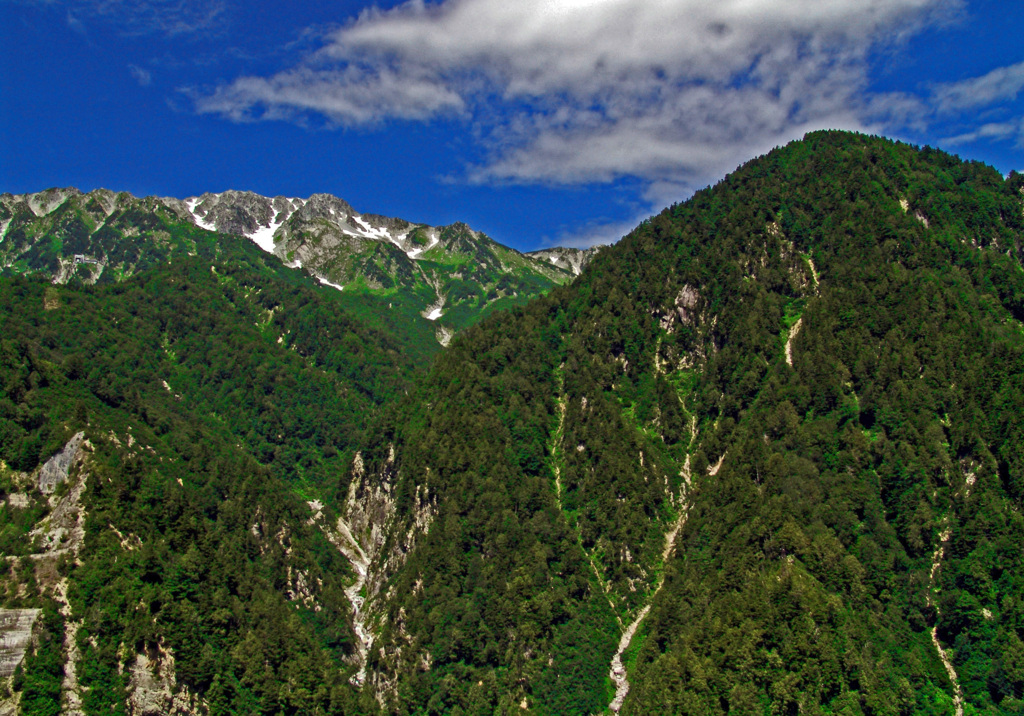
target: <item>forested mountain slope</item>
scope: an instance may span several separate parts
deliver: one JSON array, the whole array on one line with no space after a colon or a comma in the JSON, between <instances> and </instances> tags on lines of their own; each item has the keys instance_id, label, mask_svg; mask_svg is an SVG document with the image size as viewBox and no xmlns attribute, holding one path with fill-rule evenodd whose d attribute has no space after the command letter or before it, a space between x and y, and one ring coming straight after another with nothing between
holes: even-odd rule
<instances>
[{"instance_id":1,"label":"forested mountain slope","mask_svg":"<svg viewBox=\"0 0 1024 716\"><path fill-rule=\"evenodd\" d=\"M177 255L115 284L58 286L36 276L0 279L0 555L0 606L35 622L33 642L9 685L23 713L338 713L355 708L359 695L348 682L358 668L350 588L359 579L337 547L333 494L379 412L408 386L418 371L397 341L364 326L307 277L287 269L244 239L219 236L216 257Z\"/></svg>"},{"instance_id":2,"label":"forested mountain slope","mask_svg":"<svg viewBox=\"0 0 1024 716\"><path fill-rule=\"evenodd\" d=\"M21 276L0 278L0 550L7 566L0 582L0 625L15 647L0 651L0 670L26 654L7 682L23 713L366 713L993 714L1021 712L1024 692L1024 522L1024 362L1023 180L938 152L856 134L821 131L746 164L717 185L645 222L616 245L596 254L574 283L461 331L420 381L405 343L354 318L330 291L239 237L176 224L167 255L109 285Z\"/></svg>"},{"instance_id":3,"label":"forested mountain slope","mask_svg":"<svg viewBox=\"0 0 1024 716\"><path fill-rule=\"evenodd\" d=\"M367 542L369 650L367 685L387 711L402 713L594 713L610 707L626 713L747 714L776 713L925 714L1017 712L1024 687L1023 523L1024 275L1020 265L1023 180L942 153L855 134L821 131L749 163L718 184L653 218L595 259L574 284L464 332L437 361L429 378L392 425L356 459L348 504L359 505L376 485L383 536Z\"/></svg>"}]
</instances>

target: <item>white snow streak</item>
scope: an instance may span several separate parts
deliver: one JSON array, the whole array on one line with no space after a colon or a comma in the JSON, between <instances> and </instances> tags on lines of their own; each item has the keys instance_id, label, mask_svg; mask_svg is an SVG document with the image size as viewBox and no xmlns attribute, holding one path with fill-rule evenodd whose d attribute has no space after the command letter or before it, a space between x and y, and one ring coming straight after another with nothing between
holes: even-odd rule
<instances>
[{"instance_id":1,"label":"white snow streak","mask_svg":"<svg viewBox=\"0 0 1024 716\"><path fill-rule=\"evenodd\" d=\"M430 250L439 244L440 240L439 235L436 231L432 230L431 235L431 242L426 247L414 249L407 252L408 257L412 259L417 259L423 253Z\"/></svg>"},{"instance_id":2,"label":"white snow streak","mask_svg":"<svg viewBox=\"0 0 1024 716\"><path fill-rule=\"evenodd\" d=\"M391 239L391 235L386 229L373 227L366 222L361 216L353 216L353 218L359 225L359 226L363 231L363 235L368 238L383 239Z\"/></svg>"},{"instance_id":3,"label":"white snow streak","mask_svg":"<svg viewBox=\"0 0 1024 716\"><path fill-rule=\"evenodd\" d=\"M335 288L340 291L345 289L343 286L332 282L322 277L316 276L317 280L322 284Z\"/></svg>"},{"instance_id":4,"label":"white snow streak","mask_svg":"<svg viewBox=\"0 0 1024 716\"><path fill-rule=\"evenodd\" d=\"M268 253L273 253L274 249L274 235L283 223L283 220L279 222L273 222L267 227L262 227L248 236L255 243L263 250Z\"/></svg>"},{"instance_id":5,"label":"white snow streak","mask_svg":"<svg viewBox=\"0 0 1024 716\"><path fill-rule=\"evenodd\" d=\"M214 225L207 222L196 213L195 209L199 201L199 197L194 197L185 201L186 206L198 226L207 230L216 231L216 227Z\"/></svg>"}]
</instances>

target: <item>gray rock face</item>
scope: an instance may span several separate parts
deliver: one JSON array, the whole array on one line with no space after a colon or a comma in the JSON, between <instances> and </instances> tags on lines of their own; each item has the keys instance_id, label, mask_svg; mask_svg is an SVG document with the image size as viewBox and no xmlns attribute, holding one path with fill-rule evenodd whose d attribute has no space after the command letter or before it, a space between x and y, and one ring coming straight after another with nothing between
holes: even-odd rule
<instances>
[{"instance_id":1,"label":"gray rock face","mask_svg":"<svg viewBox=\"0 0 1024 716\"><path fill-rule=\"evenodd\" d=\"M159 647L152 653L138 653L130 671L129 686L129 695L126 706L129 716L194 716L198 714L207 713L208 709L200 700L190 694L186 687L178 687L176 680L173 655Z\"/></svg>"},{"instance_id":2,"label":"gray rock face","mask_svg":"<svg viewBox=\"0 0 1024 716\"><path fill-rule=\"evenodd\" d=\"M203 194L194 205L194 215L208 225L212 225L218 232L248 235L265 226L269 226L279 211L275 210L274 201L251 192L227 191L221 194Z\"/></svg>"},{"instance_id":3,"label":"gray rock face","mask_svg":"<svg viewBox=\"0 0 1024 716\"><path fill-rule=\"evenodd\" d=\"M40 470L38 478L38 486L40 491L47 495L52 494L56 487L68 479L68 472L81 444L85 433L80 432L73 436L64 448L49 459Z\"/></svg>"},{"instance_id":4,"label":"gray rock face","mask_svg":"<svg viewBox=\"0 0 1024 716\"><path fill-rule=\"evenodd\" d=\"M32 628L41 610L37 609L0 609L0 678L6 678L11 676L23 659L31 638Z\"/></svg>"},{"instance_id":5,"label":"gray rock face","mask_svg":"<svg viewBox=\"0 0 1024 716\"><path fill-rule=\"evenodd\" d=\"M406 232L414 226L412 223L404 219L384 216L376 214L363 214L362 219L371 227L384 230L395 235Z\"/></svg>"},{"instance_id":6,"label":"gray rock face","mask_svg":"<svg viewBox=\"0 0 1024 716\"><path fill-rule=\"evenodd\" d=\"M580 275L585 268L602 247L595 247L584 249L559 247L526 253L531 258L542 260L570 272L576 276Z\"/></svg>"},{"instance_id":7,"label":"gray rock face","mask_svg":"<svg viewBox=\"0 0 1024 716\"><path fill-rule=\"evenodd\" d=\"M696 313L696 309L700 295L696 288L695 288L686 283L683 287L675 300L675 305L681 321L685 324L692 324Z\"/></svg>"},{"instance_id":8,"label":"gray rock face","mask_svg":"<svg viewBox=\"0 0 1024 716\"><path fill-rule=\"evenodd\" d=\"M348 202L333 195L320 193L312 195L296 213L302 220L311 221L320 218L331 218L335 220L350 218L358 214Z\"/></svg>"}]
</instances>

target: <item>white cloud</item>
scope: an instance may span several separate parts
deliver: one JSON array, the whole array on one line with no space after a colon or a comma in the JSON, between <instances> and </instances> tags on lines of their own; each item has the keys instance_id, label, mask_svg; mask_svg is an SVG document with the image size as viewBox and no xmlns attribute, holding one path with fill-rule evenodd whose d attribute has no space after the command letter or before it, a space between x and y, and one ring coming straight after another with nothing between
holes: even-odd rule
<instances>
[{"instance_id":1,"label":"white cloud","mask_svg":"<svg viewBox=\"0 0 1024 716\"><path fill-rule=\"evenodd\" d=\"M225 0L20 0L30 5L62 7L67 9L67 23L75 32L86 33L86 27L81 18L106 21L119 28L121 33L128 36L139 36L161 34L170 37L178 37L217 30L224 21L227 9Z\"/></svg>"},{"instance_id":2,"label":"white cloud","mask_svg":"<svg viewBox=\"0 0 1024 716\"><path fill-rule=\"evenodd\" d=\"M954 112L972 108L990 105L996 102L1015 98L1024 88L1024 61L1013 65L997 68L982 76L968 79L957 82L938 85L934 91L934 100L939 111Z\"/></svg>"},{"instance_id":3,"label":"white cloud","mask_svg":"<svg viewBox=\"0 0 1024 716\"><path fill-rule=\"evenodd\" d=\"M257 119L290 119L306 112L316 112L343 124L372 124L387 118L422 120L446 112L459 112L463 106L463 100L456 92L425 77L416 78L407 73L400 75L387 68L372 71L353 67L317 71L304 67L267 78L245 77L218 89L213 94L196 97L197 109L202 113L219 113L237 121Z\"/></svg>"},{"instance_id":4,"label":"white cloud","mask_svg":"<svg viewBox=\"0 0 1024 716\"><path fill-rule=\"evenodd\" d=\"M267 78L245 77L196 98L197 110L235 119L300 119L311 111L343 125L372 124L390 119L425 120L442 114L463 116L481 140L486 160L468 169L469 179L482 182L583 183L632 176L648 182L668 182L689 191L735 167L740 161L816 128L829 127L870 130L919 113L916 99L900 95L871 96L867 91L867 55L881 43L893 42L958 6L960 0L516 0L444 0L438 3L411 0L390 10L371 9L326 37L325 45L301 66Z\"/></svg>"},{"instance_id":5,"label":"white cloud","mask_svg":"<svg viewBox=\"0 0 1024 716\"><path fill-rule=\"evenodd\" d=\"M998 140L1012 138L1016 138L1018 146L1024 147L1024 118L1005 122L994 122L984 124L971 131L943 139L945 143L952 145L966 144L986 139L994 139Z\"/></svg>"},{"instance_id":6,"label":"white cloud","mask_svg":"<svg viewBox=\"0 0 1024 716\"><path fill-rule=\"evenodd\" d=\"M171 37L176 37L214 30L223 21L226 10L225 0L66 0L71 5L118 24L126 35L162 34Z\"/></svg>"}]
</instances>

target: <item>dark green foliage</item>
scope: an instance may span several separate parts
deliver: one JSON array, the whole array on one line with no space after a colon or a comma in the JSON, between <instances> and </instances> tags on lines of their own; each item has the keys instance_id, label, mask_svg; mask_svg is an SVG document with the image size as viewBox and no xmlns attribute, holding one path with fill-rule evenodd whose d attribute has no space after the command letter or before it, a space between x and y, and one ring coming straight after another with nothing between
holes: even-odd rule
<instances>
[{"instance_id":1,"label":"dark green foliage","mask_svg":"<svg viewBox=\"0 0 1024 716\"><path fill-rule=\"evenodd\" d=\"M39 615L33 633L33 644L14 678L14 688L21 691L21 713L27 716L56 716L61 713L60 705L61 687L64 674L64 665L62 652L63 622L59 614L52 605L48 605Z\"/></svg>"},{"instance_id":2,"label":"dark green foliage","mask_svg":"<svg viewBox=\"0 0 1024 716\"><path fill-rule=\"evenodd\" d=\"M1021 268L1022 180L936 151L848 133L819 132L749 163L717 185L653 218L596 258L576 282L463 331L418 384L406 379L413 359L338 308L341 301L367 315L383 304L370 291L322 295L245 250L233 261L175 260L109 288L58 288L22 278L0 283L5 329L0 345L0 454L9 467L30 471L84 426L93 447L86 546L71 575L89 712L107 711L125 687L124 656L173 648L178 677L220 713L357 712L357 708L412 714L520 713L591 714L606 708L614 690L607 671L620 634L646 604L651 609L623 657L631 683L624 714L950 714L954 690L931 635L951 659L969 714L1020 713L1024 696L1024 457L1024 272ZM343 657L355 647L344 595L348 566L311 524L296 491L339 505L358 449L369 488L393 498L395 513L382 521L368 687L355 693ZM449 286L452 320L495 299L520 300L516 279L468 275L489 260L466 226L454 225L444 233L453 255L466 257L467 273ZM0 546L13 553L45 508L0 511ZM314 584L320 612L285 598L297 570ZM405 265L397 252L385 249L371 257L379 284ZM383 328L420 309L389 297L394 314L374 319ZM79 233L70 221L56 238L71 243Z\"/></svg>"},{"instance_id":3,"label":"dark green foliage","mask_svg":"<svg viewBox=\"0 0 1024 716\"><path fill-rule=\"evenodd\" d=\"M429 712L501 710L507 694L526 696L531 708L590 713L608 704L607 666L615 641L614 614L627 623L665 577L630 655L632 689L624 707L630 713L949 713L953 688L931 640L932 626L951 656L968 704L977 713L1014 712L1022 695L1020 596L1023 586L1021 503L1024 329L1020 180L940 153L859 135L822 132L751 162L718 185L653 218L596 259L573 285L463 333L395 427L403 494L419 494L412 480L439 496L436 521L395 578L406 633L410 652L431 654L428 672L395 660L377 666L405 672L396 709ZM688 512L672 559L662 566L661 553L685 475L692 475ZM552 684L558 673L580 675L571 689ZM792 335L792 368L784 350ZM572 655L556 667L555 653Z\"/></svg>"},{"instance_id":4,"label":"dark green foliage","mask_svg":"<svg viewBox=\"0 0 1024 716\"><path fill-rule=\"evenodd\" d=\"M347 682L352 639L345 585L351 577L347 562L313 525L301 496L332 498L337 475L346 474L352 455L379 409L403 390L416 371L391 340L355 321L323 292L281 270L278 262L244 250L221 264L183 257L112 286L54 288L45 281L17 277L0 280L3 335L0 339L0 456L11 468L29 471L60 449L74 431L85 429L90 454L84 499L86 538L76 563L69 564L69 600L77 618L83 705L87 713L123 712L130 665L138 653L173 652L178 683L208 698L213 713L342 713L354 708L356 696ZM45 703L53 658L62 670L61 635L46 625L36 655L26 663L22 703ZM0 507L0 546L8 556L35 550L27 534L45 513L44 501L33 498L28 508ZM34 592L32 569L10 577ZM12 588L7 588L7 606L20 606Z\"/></svg>"},{"instance_id":5,"label":"dark green foliage","mask_svg":"<svg viewBox=\"0 0 1024 716\"><path fill-rule=\"evenodd\" d=\"M195 260L178 260L108 289L70 289L60 292L60 309L44 311L44 284L18 279L0 286L7 330L0 346L7 389L0 405L0 444L12 468L28 471L58 447L43 416L52 409L46 388L61 395L67 417L72 417L78 401L98 398L106 409L131 411L159 435L175 432L183 413L206 417L243 442L260 463L274 466L280 476L319 485L347 467L347 457L362 438L368 416L406 384L415 369L395 343L354 321L326 293L280 281L257 264L231 263L214 266Z\"/></svg>"}]
</instances>

